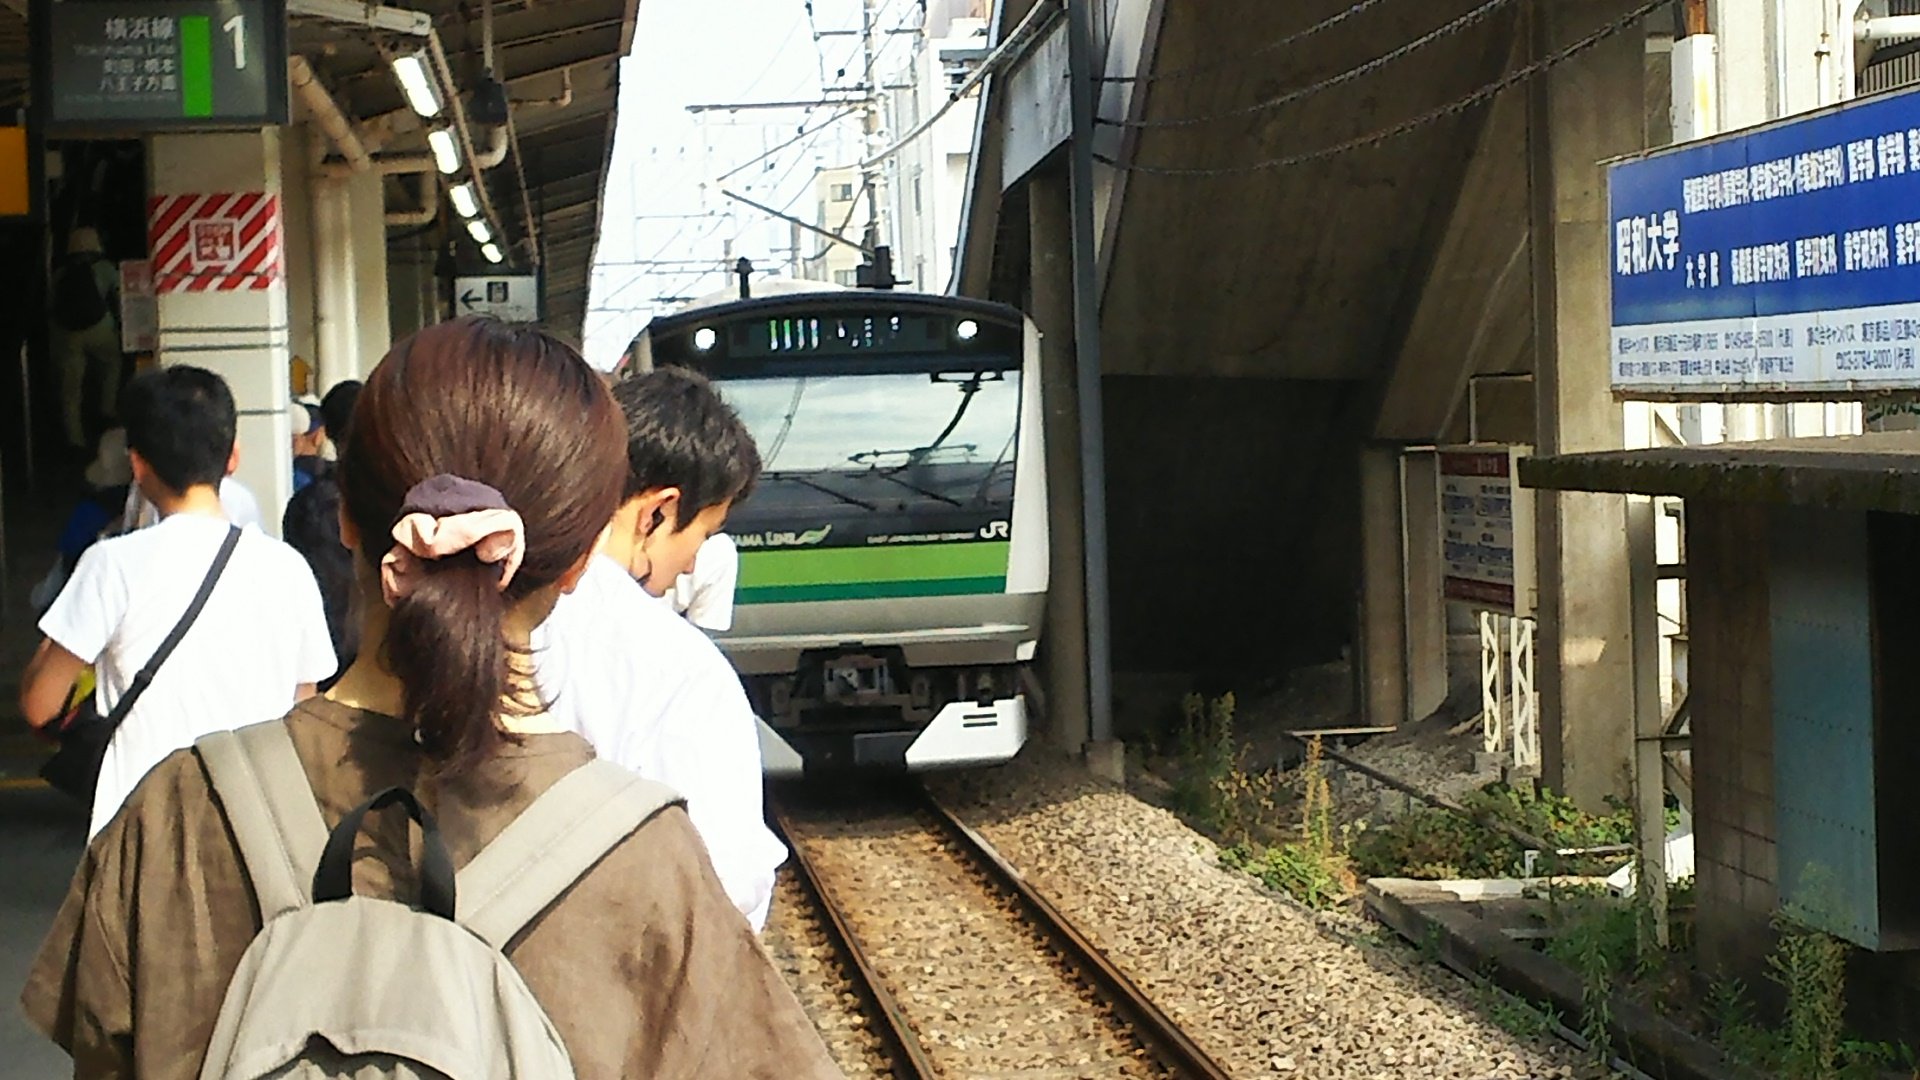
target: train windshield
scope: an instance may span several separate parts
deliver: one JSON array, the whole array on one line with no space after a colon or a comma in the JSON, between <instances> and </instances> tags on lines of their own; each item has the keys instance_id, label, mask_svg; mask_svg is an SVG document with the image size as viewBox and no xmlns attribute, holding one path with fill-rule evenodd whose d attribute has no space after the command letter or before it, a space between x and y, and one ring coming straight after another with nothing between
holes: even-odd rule
<instances>
[{"instance_id":1,"label":"train windshield","mask_svg":"<svg viewBox=\"0 0 1920 1080\"><path fill-rule=\"evenodd\" d=\"M953 371L875 372L721 378L717 385L754 434L763 462L763 475L755 493L732 513L728 530L743 547L838 546L1006 537L1011 514L1020 400L1020 372L1015 360L1003 369L981 364Z\"/></svg>"}]
</instances>

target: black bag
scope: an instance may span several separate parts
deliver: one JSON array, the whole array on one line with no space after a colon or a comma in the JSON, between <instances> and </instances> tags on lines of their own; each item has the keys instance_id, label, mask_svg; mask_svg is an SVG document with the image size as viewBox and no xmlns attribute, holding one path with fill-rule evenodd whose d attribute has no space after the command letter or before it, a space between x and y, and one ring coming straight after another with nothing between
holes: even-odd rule
<instances>
[{"instance_id":1,"label":"black bag","mask_svg":"<svg viewBox=\"0 0 1920 1080\"><path fill-rule=\"evenodd\" d=\"M117 729L200 614L236 548L242 529L232 525L215 559L188 608L106 717L99 716L93 694L83 699L61 723L57 731L60 747L38 773L49 785L91 806L107 747Z\"/></svg>"},{"instance_id":2,"label":"black bag","mask_svg":"<svg viewBox=\"0 0 1920 1080\"><path fill-rule=\"evenodd\" d=\"M95 258L78 258L69 262L57 272L53 285L52 312L55 321L60 327L73 332L84 331L96 325L108 315L108 307L94 274Z\"/></svg>"}]
</instances>

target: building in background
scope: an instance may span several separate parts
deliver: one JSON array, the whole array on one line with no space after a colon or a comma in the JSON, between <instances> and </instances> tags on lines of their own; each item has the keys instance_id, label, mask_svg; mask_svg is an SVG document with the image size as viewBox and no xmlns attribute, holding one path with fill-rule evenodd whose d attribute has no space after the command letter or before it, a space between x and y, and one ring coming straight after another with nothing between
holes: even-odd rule
<instances>
[{"instance_id":1,"label":"building in background","mask_svg":"<svg viewBox=\"0 0 1920 1080\"><path fill-rule=\"evenodd\" d=\"M910 288L931 293L950 290L978 109L978 96L970 96L955 103L927 132L907 143L885 164L895 274ZM943 107L990 50L985 3L980 0L932 0L907 67L888 80L887 128L897 136L911 131Z\"/></svg>"},{"instance_id":2,"label":"building in background","mask_svg":"<svg viewBox=\"0 0 1920 1080\"><path fill-rule=\"evenodd\" d=\"M820 229L857 241L863 239L868 223L867 203L859 169L854 166L818 169L815 176L816 206L815 222ZM857 271L863 260L858 249L814 236L804 241L814 245L811 253L801 260L801 277L851 287L856 284Z\"/></svg>"}]
</instances>

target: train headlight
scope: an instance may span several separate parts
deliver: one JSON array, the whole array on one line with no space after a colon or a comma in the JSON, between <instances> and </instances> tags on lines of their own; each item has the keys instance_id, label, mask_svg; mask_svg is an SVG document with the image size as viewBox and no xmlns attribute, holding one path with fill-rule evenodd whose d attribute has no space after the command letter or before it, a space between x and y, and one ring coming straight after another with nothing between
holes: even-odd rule
<instances>
[{"instance_id":1,"label":"train headlight","mask_svg":"<svg viewBox=\"0 0 1920 1080\"><path fill-rule=\"evenodd\" d=\"M693 333L693 344L697 350L704 352L713 348L717 341L717 334L715 330L709 327L700 327Z\"/></svg>"},{"instance_id":2,"label":"train headlight","mask_svg":"<svg viewBox=\"0 0 1920 1080\"><path fill-rule=\"evenodd\" d=\"M979 331L979 327L976 321L971 319L962 319L955 325L955 336L962 341L971 341L976 337Z\"/></svg>"}]
</instances>

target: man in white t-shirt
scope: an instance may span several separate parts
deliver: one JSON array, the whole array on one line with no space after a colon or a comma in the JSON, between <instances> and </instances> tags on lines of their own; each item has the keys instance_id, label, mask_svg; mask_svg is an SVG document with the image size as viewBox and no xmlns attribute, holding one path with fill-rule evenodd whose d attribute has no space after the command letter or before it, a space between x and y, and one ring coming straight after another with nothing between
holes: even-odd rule
<instances>
[{"instance_id":1,"label":"man in white t-shirt","mask_svg":"<svg viewBox=\"0 0 1920 1080\"><path fill-rule=\"evenodd\" d=\"M732 503L748 491L761 466L749 432L704 378L679 369L661 369L614 387L630 428L627 498L609 526L605 544L573 592L560 598L550 618L533 634L537 679L555 717L589 740L600 755L681 792L724 889L757 931L766 921L776 872L788 853L765 825L757 722L735 671L707 636L659 600L688 569L705 540L719 530Z\"/></svg>"},{"instance_id":2,"label":"man in white t-shirt","mask_svg":"<svg viewBox=\"0 0 1920 1080\"><path fill-rule=\"evenodd\" d=\"M218 489L232 461L236 414L231 393L218 375L194 367L171 367L143 374L127 386L121 400L134 482L161 515L158 524L92 545L39 625L45 637L21 679L20 709L29 723L42 728L62 717L73 681L89 663L96 669L96 708L105 717L186 611L231 528ZM144 775L165 756L233 722L280 718L336 667L317 584L298 552L256 529L243 529L233 555L197 619L116 731L106 751L92 808L90 835L101 831Z\"/></svg>"},{"instance_id":3,"label":"man in white t-shirt","mask_svg":"<svg viewBox=\"0 0 1920 1080\"><path fill-rule=\"evenodd\" d=\"M258 501L251 491L230 474L221 479L218 486L218 498L224 514L230 522L243 528L262 528L263 520ZM156 524L161 515L156 506L142 494L137 486L130 486L119 532L129 532ZM237 453L232 456L229 468L238 468Z\"/></svg>"},{"instance_id":4,"label":"man in white t-shirt","mask_svg":"<svg viewBox=\"0 0 1920 1080\"><path fill-rule=\"evenodd\" d=\"M668 599L674 609L694 625L711 632L724 632L732 627L734 594L738 576L738 553L734 542L725 533L716 533L705 540L698 549L692 570L677 577Z\"/></svg>"}]
</instances>

